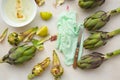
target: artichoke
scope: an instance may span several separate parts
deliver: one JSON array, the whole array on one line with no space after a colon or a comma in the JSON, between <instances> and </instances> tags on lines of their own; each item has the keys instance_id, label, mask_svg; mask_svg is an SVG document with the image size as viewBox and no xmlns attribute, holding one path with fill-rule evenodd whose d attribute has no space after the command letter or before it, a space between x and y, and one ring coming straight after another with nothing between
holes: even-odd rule
<instances>
[{"instance_id":1,"label":"artichoke","mask_svg":"<svg viewBox=\"0 0 120 80\"><path fill-rule=\"evenodd\" d=\"M43 72L44 72L47 67L49 66L50 62L50 58L48 56L45 60L40 63L37 64L37 66L36 64L32 70L32 74L31 72L28 76L28 79L30 80L36 76L38 76Z\"/></svg>"},{"instance_id":2,"label":"artichoke","mask_svg":"<svg viewBox=\"0 0 120 80\"><path fill-rule=\"evenodd\" d=\"M23 36L19 35L17 34L19 33L14 32L12 33L10 33L8 37L8 41L11 45L15 45L16 46L23 40Z\"/></svg>"},{"instance_id":3,"label":"artichoke","mask_svg":"<svg viewBox=\"0 0 120 80\"><path fill-rule=\"evenodd\" d=\"M64 71L63 67L61 65L60 61L56 52L55 51L54 49L53 52L53 65L51 69L51 72L52 74L55 78L55 80L59 80L59 79L62 75Z\"/></svg>"},{"instance_id":4,"label":"artichoke","mask_svg":"<svg viewBox=\"0 0 120 80\"><path fill-rule=\"evenodd\" d=\"M91 69L95 69L99 67L103 62L111 58L120 54L120 49L118 50L116 50L116 51L104 54L96 52L94 52L90 54L85 55L80 58L82 59L77 62L79 63L77 63L79 68L86 70Z\"/></svg>"},{"instance_id":5,"label":"artichoke","mask_svg":"<svg viewBox=\"0 0 120 80\"><path fill-rule=\"evenodd\" d=\"M100 6L106 1L104 0L79 0L78 4L81 8L86 9L91 9L95 7Z\"/></svg>"},{"instance_id":6,"label":"artichoke","mask_svg":"<svg viewBox=\"0 0 120 80\"><path fill-rule=\"evenodd\" d=\"M120 13L120 8L118 8L114 10L109 11L111 12L99 11L97 12L85 19L84 24L85 28L90 31L95 31L103 27L110 19L110 17L118 13Z\"/></svg>"},{"instance_id":7,"label":"artichoke","mask_svg":"<svg viewBox=\"0 0 120 80\"><path fill-rule=\"evenodd\" d=\"M113 37L118 34L120 34L120 29L116 29L118 30L115 30L111 32L104 32L100 31L92 33L92 35L91 35L85 40L83 45L84 47L84 48L92 50L100 47L106 44L108 39L112 38Z\"/></svg>"},{"instance_id":8,"label":"artichoke","mask_svg":"<svg viewBox=\"0 0 120 80\"><path fill-rule=\"evenodd\" d=\"M35 55L36 49L34 46L31 46L24 45L20 46L14 47L9 50L9 53L4 56L3 57L1 61L3 63L8 63L12 65L12 64L17 65L15 64L20 64L24 63L24 62L29 60Z\"/></svg>"},{"instance_id":9,"label":"artichoke","mask_svg":"<svg viewBox=\"0 0 120 80\"><path fill-rule=\"evenodd\" d=\"M15 45L16 46L21 42L24 40L24 42L30 41L33 37L36 32L36 31L38 28L39 27L35 27L31 28L26 31L19 34L15 32L9 34L8 37L8 41L11 45Z\"/></svg>"}]
</instances>

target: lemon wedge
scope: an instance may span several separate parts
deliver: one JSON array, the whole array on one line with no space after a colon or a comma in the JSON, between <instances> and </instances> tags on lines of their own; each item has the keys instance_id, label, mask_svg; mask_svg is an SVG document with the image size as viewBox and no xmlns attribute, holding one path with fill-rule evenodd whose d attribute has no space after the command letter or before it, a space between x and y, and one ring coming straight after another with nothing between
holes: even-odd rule
<instances>
[{"instance_id":1,"label":"lemon wedge","mask_svg":"<svg viewBox=\"0 0 120 80\"><path fill-rule=\"evenodd\" d=\"M52 17L52 13L50 12L40 12L40 15L43 20L48 20Z\"/></svg>"},{"instance_id":2,"label":"lemon wedge","mask_svg":"<svg viewBox=\"0 0 120 80\"><path fill-rule=\"evenodd\" d=\"M48 27L47 26L43 26L38 29L36 34L41 37L44 37L48 35Z\"/></svg>"}]
</instances>

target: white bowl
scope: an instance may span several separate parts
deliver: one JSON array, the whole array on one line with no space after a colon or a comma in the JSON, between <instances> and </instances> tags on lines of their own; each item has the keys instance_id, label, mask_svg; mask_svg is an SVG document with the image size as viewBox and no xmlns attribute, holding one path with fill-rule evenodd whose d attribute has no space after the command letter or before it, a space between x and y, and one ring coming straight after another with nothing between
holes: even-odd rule
<instances>
[{"instance_id":1,"label":"white bowl","mask_svg":"<svg viewBox=\"0 0 120 80\"><path fill-rule=\"evenodd\" d=\"M6 24L7 23L9 25L13 27L21 27L26 25L32 22L33 19L35 18L37 12L37 6L34 0L28 0L31 1L32 4L32 7L27 7L27 9L24 9L27 10L29 8L29 9L32 8L31 10L34 10L30 12L30 14L29 14L29 18L26 19L25 21L17 22L16 21L12 20L12 18L8 17L8 15L6 11L8 10L8 11L12 11L13 9L10 9L8 4L8 7L6 7L6 3L7 1L13 1L13 3L14 3L15 0L2 0L0 5L0 14L1 14L1 16ZM26 4L26 6L28 6L28 4ZM14 6L13 7L15 6L15 4L13 4ZM12 4L11 2L9 3ZM27 0L26 0L27 1ZM24 4L25 5L25 4ZM11 5L12 6L12 5ZM6 7L6 8L5 8ZM15 10L15 9L14 9ZM30 11L30 10L29 11ZM14 12L14 11L13 11ZM29 12L28 12L29 13ZM12 15L13 15L13 14ZM28 16L27 16L28 17Z\"/></svg>"}]
</instances>

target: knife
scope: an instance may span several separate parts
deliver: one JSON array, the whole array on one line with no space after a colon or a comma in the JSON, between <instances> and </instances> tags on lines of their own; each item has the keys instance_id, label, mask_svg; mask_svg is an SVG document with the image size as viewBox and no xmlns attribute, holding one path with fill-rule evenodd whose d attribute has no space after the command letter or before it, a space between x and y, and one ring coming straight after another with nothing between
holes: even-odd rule
<instances>
[{"instance_id":1,"label":"knife","mask_svg":"<svg viewBox=\"0 0 120 80\"><path fill-rule=\"evenodd\" d=\"M77 46L75 52L73 64L73 68L76 69L77 67L77 62L79 53L80 43L81 45L81 40L83 32L83 31L82 27L79 32L78 40L77 41Z\"/></svg>"}]
</instances>

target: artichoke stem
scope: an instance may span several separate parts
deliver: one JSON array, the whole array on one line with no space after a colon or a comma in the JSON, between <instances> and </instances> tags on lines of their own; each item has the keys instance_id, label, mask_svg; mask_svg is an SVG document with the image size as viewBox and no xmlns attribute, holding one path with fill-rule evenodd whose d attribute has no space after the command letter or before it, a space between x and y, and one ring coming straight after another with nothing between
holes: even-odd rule
<instances>
[{"instance_id":1,"label":"artichoke stem","mask_svg":"<svg viewBox=\"0 0 120 80\"><path fill-rule=\"evenodd\" d=\"M4 63L5 62L1 59L0 58L0 63Z\"/></svg>"},{"instance_id":2,"label":"artichoke stem","mask_svg":"<svg viewBox=\"0 0 120 80\"><path fill-rule=\"evenodd\" d=\"M120 29L117 29L111 32L107 33L108 37L111 38L119 34L120 34Z\"/></svg>"},{"instance_id":3,"label":"artichoke stem","mask_svg":"<svg viewBox=\"0 0 120 80\"><path fill-rule=\"evenodd\" d=\"M60 80L60 77L55 77L54 80Z\"/></svg>"},{"instance_id":4,"label":"artichoke stem","mask_svg":"<svg viewBox=\"0 0 120 80\"><path fill-rule=\"evenodd\" d=\"M108 15L112 16L117 14L120 13L120 8L116 8L118 9L111 10L111 11L107 13L111 13Z\"/></svg>"},{"instance_id":5,"label":"artichoke stem","mask_svg":"<svg viewBox=\"0 0 120 80\"><path fill-rule=\"evenodd\" d=\"M36 76L33 74L29 74L28 76L28 80L30 80L34 78Z\"/></svg>"},{"instance_id":6,"label":"artichoke stem","mask_svg":"<svg viewBox=\"0 0 120 80\"><path fill-rule=\"evenodd\" d=\"M105 59L109 59L120 54L120 49L113 52L107 53L105 55Z\"/></svg>"}]
</instances>

